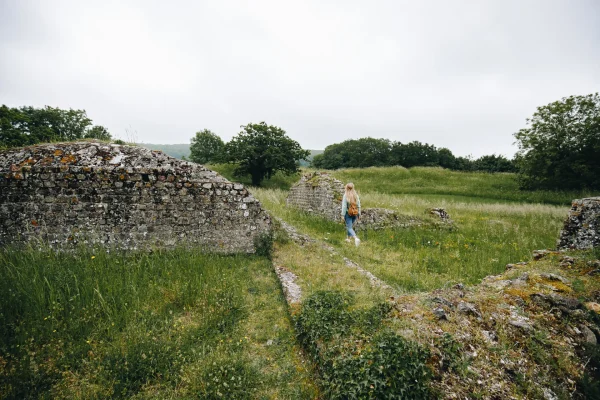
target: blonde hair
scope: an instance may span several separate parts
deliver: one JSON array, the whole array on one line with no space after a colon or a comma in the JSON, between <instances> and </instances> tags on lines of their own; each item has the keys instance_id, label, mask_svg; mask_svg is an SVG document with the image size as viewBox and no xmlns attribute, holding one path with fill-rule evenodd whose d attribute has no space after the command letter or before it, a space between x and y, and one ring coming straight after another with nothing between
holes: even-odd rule
<instances>
[{"instance_id":1,"label":"blonde hair","mask_svg":"<svg viewBox=\"0 0 600 400\"><path fill-rule=\"evenodd\" d=\"M354 188L354 183L350 182L346 184L345 189L345 194L347 202L350 204L354 203L355 205L357 202L358 197L357 193Z\"/></svg>"}]
</instances>

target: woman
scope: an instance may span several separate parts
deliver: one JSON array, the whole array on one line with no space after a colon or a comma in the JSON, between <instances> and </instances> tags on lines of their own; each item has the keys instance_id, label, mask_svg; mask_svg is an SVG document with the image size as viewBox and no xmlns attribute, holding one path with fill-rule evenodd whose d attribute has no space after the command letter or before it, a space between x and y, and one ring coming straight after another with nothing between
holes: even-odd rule
<instances>
[{"instance_id":1,"label":"woman","mask_svg":"<svg viewBox=\"0 0 600 400\"><path fill-rule=\"evenodd\" d=\"M355 190L353 183L349 182L345 187L345 192L343 196L341 214L346 226L347 232L346 242L351 242L351 238L354 238L354 242L357 247L360 243L360 240L353 229L353 225L356 220L360 218L361 209L359 196Z\"/></svg>"}]
</instances>

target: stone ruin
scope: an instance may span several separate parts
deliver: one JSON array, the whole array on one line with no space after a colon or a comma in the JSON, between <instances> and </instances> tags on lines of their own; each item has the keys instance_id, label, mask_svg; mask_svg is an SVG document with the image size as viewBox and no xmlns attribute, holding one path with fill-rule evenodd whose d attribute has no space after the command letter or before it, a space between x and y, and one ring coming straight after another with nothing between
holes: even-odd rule
<instances>
[{"instance_id":1,"label":"stone ruin","mask_svg":"<svg viewBox=\"0 0 600 400\"><path fill-rule=\"evenodd\" d=\"M288 206L292 206L307 212L321 216L329 220L337 222L341 221L341 204L344 192L344 184L327 173L314 172L303 175L300 180L290 190L286 202ZM399 214L393 210L381 208L362 208L361 217L358 223L358 227L377 229L393 226L398 227L404 227L420 225L424 222L414 217ZM445 215L450 223L449 216Z\"/></svg>"},{"instance_id":2,"label":"stone ruin","mask_svg":"<svg viewBox=\"0 0 600 400\"><path fill-rule=\"evenodd\" d=\"M305 211L319 215L333 221L337 222L341 220L341 204L344 193L344 184L340 181L325 173L316 172L312 173L304 174L298 182L292 186L287 197L286 202L287 206L293 206Z\"/></svg>"},{"instance_id":3,"label":"stone ruin","mask_svg":"<svg viewBox=\"0 0 600 400\"><path fill-rule=\"evenodd\" d=\"M569 214L561 231L557 245L558 249L590 249L600 246L600 197L587 198L574 200Z\"/></svg>"},{"instance_id":4,"label":"stone ruin","mask_svg":"<svg viewBox=\"0 0 600 400\"><path fill-rule=\"evenodd\" d=\"M233 183L200 165L172 158L161 152L133 146L88 142L39 145L0 152L0 245L41 241L57 249L79 244L127 249L185 246L198 246L209 251L224 253L253 253L255 237L270 230L271 220L256 199L241 184Z\"/></svg>"}]
</instances>

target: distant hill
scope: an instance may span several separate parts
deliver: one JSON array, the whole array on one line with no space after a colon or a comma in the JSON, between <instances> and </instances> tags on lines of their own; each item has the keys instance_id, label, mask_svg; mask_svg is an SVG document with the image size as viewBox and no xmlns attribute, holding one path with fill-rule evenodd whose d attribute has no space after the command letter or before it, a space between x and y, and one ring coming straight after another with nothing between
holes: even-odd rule
<instances>
[{"instance_id":1,"label":"distant hill","mask_svg":"<svg viewBox=\"0 0 600 400\"><path fill-rule=\"evenodd\" d=\"M189 159L190 153L190 144L159 144L143 143L139 143L140 146L153 150L161 150L166 154L173 157L181 159L184 157ZM308 159L308 161L300 161L301 166L308 166L310 162L315 155L323 153L323 150L310 150L311 154Z\"/></svg>"},{"instance_id":2,"label":"distant hill","mask_svg":"<svg viewBox=\"0 0 600 400\"><path fill-rule=\"evenodd\" d=\"M310 166L309 165L315 155L321 154L325 151L323 150L310 150L311 153L307 161L300 161L300 165L304 167Z\"/></svg>"},{"instance_id":3,"label":"distant hill","mask_svg":"<svg viewBox=\"0 0 600 400\"><path fill-rule=\"evenodd\" d=\"M142 143L138 143L138 145L152 150L160 150L169 156L174 157L179 159L183 159L183 157L189 158L190 154L190 144L158 144Z\"/></svg>"}]
</instances>

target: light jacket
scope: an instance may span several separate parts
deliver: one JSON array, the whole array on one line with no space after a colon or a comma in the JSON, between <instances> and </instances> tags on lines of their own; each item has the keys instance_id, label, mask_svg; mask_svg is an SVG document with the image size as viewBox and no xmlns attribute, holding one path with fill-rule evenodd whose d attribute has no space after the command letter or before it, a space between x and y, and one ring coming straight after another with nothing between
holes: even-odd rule
<instances>
[{"instance_id":1,"label":"light jacket","mask_svg":"<svg viewBox=\"0 0 600 400\"><path fill-rule=\"evenodd\" d=\"M348 202L346 198L346 197L345 193L343 196L342 202L342 206L341 215L344 217L346 215L348 208ZM359 216L361 215L361 208L360 199L358 195L357 196L356 195L357 199L358 217Z\"/></svg>"}]
</instances>

